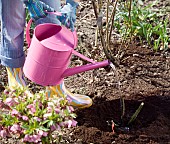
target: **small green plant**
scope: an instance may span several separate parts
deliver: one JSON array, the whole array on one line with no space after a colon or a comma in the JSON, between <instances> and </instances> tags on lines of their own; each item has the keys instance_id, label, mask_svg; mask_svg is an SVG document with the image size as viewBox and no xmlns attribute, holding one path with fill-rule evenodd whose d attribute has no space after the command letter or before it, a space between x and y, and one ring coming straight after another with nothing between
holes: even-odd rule
<instances>
[{"instance_id":1,"label":"small green plant","mask_svg":"<svg viewBox=\"0 0 170 144\"><path fill-rule=\"evenodd\" d=\"M117 11L115 17L115 21L114 26L117 30L123 39L125 41L126 41L130 38L132 40L137 38L141 39L140 40L142 44L144 40L145 41L147 42L149 46L154 48L154 50L165 49L167 48L168 44L170 41L169 37L167 33L167 26L168 20L164 20L160 18L165 14L160 10L160 12L156 11L153 11L153 6L157 4L154 2L144 7L142 2L134 0L129 0L131 1L120 2L117 7Z\"/></svg>"},{"instance_id":2,"label":"small green plant","mask_svg":"<svg viewBox=\"0 0 170 144\"><path fill-rule=\"evenodd\" d=\"M17 88L16 90L12 91L9 89L5 89L4 94L3 92L1 96L2 98L0 102L1 109L0 112L1 114L0 119L0 136L3 137L12 137L12 135L14 135L23 142L28 143L39 143L41 142L42 144L53 143L55 142L58 143L62 140L62 135L61 135L56 139L54 141L53 135L53 131L57 131L61 133L63 128L68 128L76 126L77 122L73 119L77 116L73 113L74 111L73 107L72 107L68 105L68 101L65 97L55 98L47 98L43 92L38 93L32 96L33 97L28 97L25 93L23 89Z\"/></svg>"},{"instance_id":3,"label":"small green plant","mask_svg":"<svg viewBox=\"0 0 170 144\"><path fill-rule=\"evenodd\" d=\"M167 49L168 47L168 43L170 42L170 38L167 33L167 26L168 20L167 18L164 22L156 26L155 26L153 31L158 37L154 42L154 50L159 50L159 48L162 49Z\"/></svg>"},{"instance_id":4,"label":"small green plant","mask_svg":"<svg viewBox=\"0 0 170 144\"><path fill-rule=\"evenodd\" d=\"M127 43L135 42L142 45L146 45L155 50L166 50L170 42L170 39L168 35L167 29L168 23L168 19L166 15L166 11L164 10L153 8L157 5L157 1L155 1L150 4L145 6L142 0L108 0L104 2L100 0L92 0L92 4L94 9L94 13L96 17L97 24L95 40L95 44L97 47L98 38L99 36L102 47L107 59L109 59L115 66L119 67L120 59L123 53L121 49L113 48L114 39L113 34L113 30L115 34L119 39L120 44L123 48ZM103 26L103 20L105 17L105 23Z\"/></svg>"}]
</instances>

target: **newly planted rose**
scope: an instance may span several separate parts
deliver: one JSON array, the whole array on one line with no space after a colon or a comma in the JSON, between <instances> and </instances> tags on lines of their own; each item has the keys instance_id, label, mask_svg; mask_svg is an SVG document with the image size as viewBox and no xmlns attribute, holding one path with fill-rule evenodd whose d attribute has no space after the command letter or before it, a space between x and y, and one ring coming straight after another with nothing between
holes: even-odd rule
<instances>
[{"instance_id":1,"label":"newly planted rose","mask_svg":"<svg viewBox=\"0 0 170 144\"><path fill-rule=\"evenodd\" d=\"M6 89L2 95L1 104L1 113L2 113L0 117L1 121L0 122L0 136L3 137L9 137L13 135L15 135L24 142L29 143L53 143L54 139L52 137L54 131L62 131L63 128L68 128L76 126L77 122L73 119L77 116L73 113L74 111L73 107L69 106L66 97L61 97L47 98L44 93L45 92L41 92L32 96L33 97L28 97L24 92L24 90L18 88L14 91L10 91L9 89Z\"/></svg>"}]
</instances>

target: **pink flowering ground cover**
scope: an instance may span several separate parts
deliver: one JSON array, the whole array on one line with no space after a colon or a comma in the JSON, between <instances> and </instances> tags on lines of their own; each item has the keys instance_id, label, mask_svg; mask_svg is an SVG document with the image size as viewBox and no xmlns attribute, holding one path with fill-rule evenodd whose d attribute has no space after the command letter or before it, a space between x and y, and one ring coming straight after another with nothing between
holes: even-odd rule
<instances>
[{"instance_id":1,"label":"pink flowering ground cover","mask_svg":"<svg viewBox=\"0 0 170 144\"><path fill-rule=\"evenodd\" d=\"M3 138L9 138L15 135L20 142L38 143L42 142L43 143L49 143L60 142L61 138L63 137L59 137L55 139L53 136L53 132L55 131L62 132L63 127L64 128L68 128L75 127L77 123L74 119L77 116L72 112L74 112L74 108L68 105L68 101L65 97L55 98L47 98L44 93L43 91L42 91L37 94L29 96L24 92L26 91L19 88L17 88L13 91L6 88L2 94L1 100L0 103L1 108L0 125L0 136Z\"/></svg>"}]
</instances>

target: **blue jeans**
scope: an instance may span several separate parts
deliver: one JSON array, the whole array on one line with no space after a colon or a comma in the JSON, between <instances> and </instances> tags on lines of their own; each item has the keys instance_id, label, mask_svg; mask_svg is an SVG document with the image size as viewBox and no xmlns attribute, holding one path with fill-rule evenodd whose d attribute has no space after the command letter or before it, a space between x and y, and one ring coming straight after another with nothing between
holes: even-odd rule
<instances>
[{"instance_id":1,"label":"blue jeans","mask_svg":"<svg viewBox=\"0 0 170 144\"><path fill-rule=\"evenodd\" d=\"M0 11L1 31L1 37L0 56L0 61L3 66L14 68L22 67L24 65L25 59L25 55L23 50L24 42L24 37L25 17L25 10L23 4L20 0L0 0ZM51 22L49 23L54 23L59 24L59 22L56 17L56 16L49 14L46 18L40 19L35 22L37 24ZM52 7L57 11L59 11L60 5L60 0L40 0Z\"/></svg>"}]
</instances>

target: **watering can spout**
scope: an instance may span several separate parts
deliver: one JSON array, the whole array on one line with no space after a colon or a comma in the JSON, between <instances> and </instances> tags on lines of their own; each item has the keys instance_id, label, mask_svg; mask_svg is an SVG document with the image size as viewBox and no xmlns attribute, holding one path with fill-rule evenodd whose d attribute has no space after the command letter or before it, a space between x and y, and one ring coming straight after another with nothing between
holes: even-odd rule
<instances>
[{"instance_id":1,"label":"watering can spout","mask_svg":"<svg viewBox=\"0 0 170 144\"><path fill-rule=\"evenodd\" d=\"M62 76L64 78L65 77L72 76L72 75L87 71L94 69L95 69L107 66L110 64L109 60L104 60L106 61L98 62L94 63L85 65L72 68L70 68L66 69Z\"/></svg>"}]
</instances>

